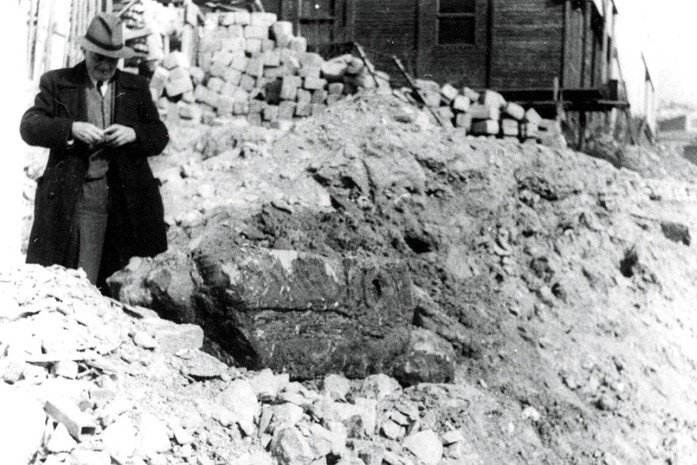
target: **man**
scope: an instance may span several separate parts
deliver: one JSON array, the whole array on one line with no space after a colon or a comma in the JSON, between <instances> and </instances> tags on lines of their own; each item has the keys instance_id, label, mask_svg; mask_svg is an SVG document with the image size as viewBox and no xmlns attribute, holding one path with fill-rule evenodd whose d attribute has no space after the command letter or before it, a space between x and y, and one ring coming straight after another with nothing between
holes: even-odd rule
<instances>
[{"instance_id":1,"label":"man","mask_svg":"<svg viewBox=\"0 0 697 465\"><path fill-rule=\"evenodd\" d=\"M28 247L27 262L46 266L57 264L67 267L84 269L90 281L104 289L105 278L125 266L132 256L153 256L167 249L163 208L157 181L152 174L146 157L159 154L168 143L168 134L151 99L147 81L142 78L117 69L118 59L133 57L134 51L123 44L122 22L117 15L101 13L94 18L81 42L85 60L74 67L46 72L40 80L40 89L33 106L23 116L20 127L21 136L28 144L51 148L46 169L38 181L35 203L35 216Z\"/></svg>"}]
</instances>

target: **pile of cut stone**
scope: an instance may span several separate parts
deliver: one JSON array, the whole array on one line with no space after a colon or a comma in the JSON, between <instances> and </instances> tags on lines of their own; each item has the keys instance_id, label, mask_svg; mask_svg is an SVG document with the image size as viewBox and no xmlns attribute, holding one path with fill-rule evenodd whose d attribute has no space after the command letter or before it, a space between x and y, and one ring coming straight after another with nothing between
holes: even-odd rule
<instances>
[{"instance_id":1,"label":"pile of cut stone","mask_svg":"<svg viewBox=\"0 0 697 465\"><path fill-rule=\"evenodd\" d=\"M424 390L442 385L426 384L403 390L395 380L381 373L353 382L340 375L328 375L316 385L291 382L287 374L274 374L268 369L256 373L228 366L201 350L204 335L198 326L174 324L143 308L124 305L100 295L81 272L30 265L0 272L0 412L0 435L3 439L0 461L3 465L126 465L231 464L235 465L312 464L454 464L463 456L463 431L423 409ZM443 393L453 386L443 384Z\"/></svg>"},{"instance_id":2,"label":"pile of cut stone","mask_svg":"<svg viewBox=\"0 0 697 465\"><path fill-rule=\"evenodd\" d=\"M424 80L417 80L417 86L427 106L432 108L439 114L441 121L458 128L462 128L469 134L478 136L510 138L522 141L542 142L546 145L565 146L560 125L557 121L542 118L534 108L527 109L513 102L507 102L500 93L490 90L478 92L466 87L459 89L450 84L440 85L434 81Z\"/></svg>"},{"instance_id":3,"label":"pile of cut stone","mask_svg":"<svg viewBox=\"0 0 697 465\"><path fill-rule=\"evenodd\" d=\"M253 124L272 123L315 115L347 94L354 94L360 88L389 88L389 78L385 73L372 71L372 64L348 53L326 61L318 54L307 51L307 39L293 35L293 23L277 20L275 13L239 11L207 14L197 56L198 66L191 66L184 53L174 52L165 57L151 79L151 89L153 97L167 113L168 120L172 117L209 123L218 118L246 119Z\"/></svg>"}]
</instances>

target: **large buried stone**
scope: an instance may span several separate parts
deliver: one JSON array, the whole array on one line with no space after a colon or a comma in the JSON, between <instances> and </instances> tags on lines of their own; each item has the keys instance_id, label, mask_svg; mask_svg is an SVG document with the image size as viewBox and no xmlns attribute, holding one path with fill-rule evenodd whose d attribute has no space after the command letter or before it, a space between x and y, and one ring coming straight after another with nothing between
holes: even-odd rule
<instances>
[{"instance_id":1,"label":"large buried stone","mask_svg":"<svg viewBox=\"0 0 697 465\"><path fill-rule=\"evenodd\" d=\"M191 256L172 254L161 255L153 260L138 260L110 278L110 286L115 297L124 302L137 305L146 305L175 320L199 324L240 362L251 368L269 367L276 371L287 371L295 378L309 378L339 371L351 377L363 377L372 373L393 371L392 362L408 350L409 332L414 306L409 273L405 262L375 258L354 258L334 259L308 253L257 248L228 248L224 251L198 249Z\"/></svg>"}]
</instances>

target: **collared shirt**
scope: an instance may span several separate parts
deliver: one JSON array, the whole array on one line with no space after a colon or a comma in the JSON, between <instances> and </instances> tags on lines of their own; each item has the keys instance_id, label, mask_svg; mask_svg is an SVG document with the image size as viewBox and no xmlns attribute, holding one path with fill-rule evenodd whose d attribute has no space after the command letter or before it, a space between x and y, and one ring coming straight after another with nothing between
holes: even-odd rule
<instances>
[{"instance_id":1,"label":"collared shirt","mask_svg":"<svg viewBox=\"0 0 697 465\"><path fill-rule=\"evenodd\" d=\"M110 84L110 81L99 81L89 76L90 81L92 82L93 86L97 88L102 96L105 96L107 91ZM97 84L101 83L101 86Z\"/></svg>"}]
</instances>

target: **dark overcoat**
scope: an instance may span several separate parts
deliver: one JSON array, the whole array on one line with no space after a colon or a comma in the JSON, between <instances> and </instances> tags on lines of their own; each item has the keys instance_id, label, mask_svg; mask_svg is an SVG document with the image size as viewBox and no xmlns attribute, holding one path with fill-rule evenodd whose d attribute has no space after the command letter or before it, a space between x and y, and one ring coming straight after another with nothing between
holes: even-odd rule
<instances>
[{"instance_id":1,"label":"dark overcoat","mask_svg":"<svg viewBox=\"0 0 697 465\"><path fill-rule=\"evenodd\" d=\"M83 142L71 140L71 129L73 121L87 121L86 88L90 83L85 64L83 61L74 67L50 71L42 76L34 105L23 115L20 126L21 137L29 144L50 148L49 158L43 174L38 180L35 202L35 214L27 252L27 262L46 266L57 264L69 267L67 251L76 204L79 198L88 164L89 149ZM161 153L168 142L168 133L152 101L147 81L141 77L117 70L114 80L114 105L112 122L134 128L137 141L104 152L111 162L107 176L111 197L106 237L98 283L127 264L132 256L153 256L166 250L166 229L158 179L154 178L146 157Z\"/></svg>"}]
</instances>

